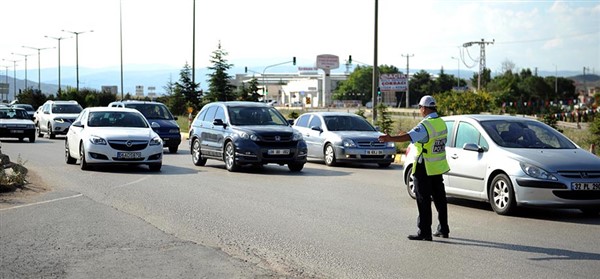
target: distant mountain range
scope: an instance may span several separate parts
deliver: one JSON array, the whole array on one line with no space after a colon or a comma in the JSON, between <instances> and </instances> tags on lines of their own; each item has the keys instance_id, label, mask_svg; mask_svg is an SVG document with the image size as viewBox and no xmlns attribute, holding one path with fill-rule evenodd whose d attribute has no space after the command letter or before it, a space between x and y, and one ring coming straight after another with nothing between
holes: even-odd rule
<instances>
[{"instance_id":1,"label":"distant mountain range","mask_svg":"<svg viewBox=\"0 0 600 279\"><path fill-rule=\"evenodd\" d=\"M156 94L164 94L166 84L178 81L181 68L174 68L170 66L153 65L133 66L125 66L123 72L123 83L126 93L135 94L135 88L139 85L144 86L144 94L148 94L148 87L155 87ZM102 86L115 86L120 87L121 79L121 72L118 67L98 69L79 68L80 88L89 88L100 90ZM46 94L55 94L58 90L58 72L57 68L41 69L41 91ZM76 69L72 67L61 67L61 85L63 89L69 87L76 87ZM600 75L581 75L581 72L573 71L559 71L557 76L570 77L582 82L585 77L586 82L593 82L600 81ZM0 73L0 83L9 83L9 88L8 100L14 100L14 81L10 69L6 78L5 73ZM207 80L208 68L198 68L196 72L196 80L205 91L208 87ZM469 79L474 76L474 71L443 69L446 74L458 76L463 79ZM28 70L27 87L38 89L38 70ZM298 71L296 66L281 66L269 69L268 73L293 73ZM16 92L25 88L24 71L17 71ZM232 76L244 72L244 67L233 67L228 73ZM538 71L539 76L555 76L555 71ZM425 70L433 75L439 74L440 70ZM341 67L332 72L342 73L345 71L345 67ZM411 69L411 73L419 71L421 69ZM2 100L6 100L6 96L2 96Z\"/></svg>"}]
</instances>

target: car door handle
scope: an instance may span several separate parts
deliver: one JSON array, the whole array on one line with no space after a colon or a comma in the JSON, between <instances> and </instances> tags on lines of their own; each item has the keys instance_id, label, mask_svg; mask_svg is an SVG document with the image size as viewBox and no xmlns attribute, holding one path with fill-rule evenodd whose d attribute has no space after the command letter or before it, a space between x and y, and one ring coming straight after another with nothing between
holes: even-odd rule
<instances>
[{"instance_id":1,"label":"car door handle","mask_svg":"<svg viewBox=\"0 0 600 279\"><path fill-rule=\"evenodd\" d=\"M450 156L452 159L457 159L458 157L458 155L456 154L454 154Z\"/></svg>"}]
</instances>

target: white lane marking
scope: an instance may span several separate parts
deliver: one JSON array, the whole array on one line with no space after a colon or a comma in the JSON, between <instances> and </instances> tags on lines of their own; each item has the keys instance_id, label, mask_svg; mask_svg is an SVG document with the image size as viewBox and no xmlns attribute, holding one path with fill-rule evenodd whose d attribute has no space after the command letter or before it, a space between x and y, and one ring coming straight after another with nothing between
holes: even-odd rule
<instances>
[{"instance_id":1,"label":"white lane marking","mask_svg":"<svg viewBox=\"0 0 600 279\"><path fill-rule=\"evenodd\" d=\"M83 194L79 194L75 195L66 197L60 198L44 201L28 204L20 205L12 207L1 209L0 210L1 211L9 210L11 209L15 209L32 206L48 203L64 200L68 199L75 198L83 196Z\"/></svg>"},{"instance_id":2,"label":"white lane marking","mask_svg":"<svg viewBox=\"0 0 600 279\"><path fill-rule=\"evenodd\" d=\"M146 176L144 177L143 177L137 180L131 182L116 186L112 189L115 189L120 188L141 182L149 177L150 176Z\"/></svg>"}]
</instances>

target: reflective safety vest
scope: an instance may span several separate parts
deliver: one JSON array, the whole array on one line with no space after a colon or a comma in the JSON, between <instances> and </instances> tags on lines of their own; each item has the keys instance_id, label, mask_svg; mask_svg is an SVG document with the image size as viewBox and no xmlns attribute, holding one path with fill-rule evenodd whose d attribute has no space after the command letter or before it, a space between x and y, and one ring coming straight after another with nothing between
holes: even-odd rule
<instances>
[{"instance_id":1,"label":"reflective safety vest","mask_svg":"<svg viewBox=\"0 0 600 279\"><path fill-rule=\"evenodd\" d=\"M427 175L430 176L442 174L448 172L450 169L446 157L445 147L447 139L447 128L444 121L438 117L436 118L430 118L424 119L421 123L426 128L428 135L428 141L425 143L416 143L415 145L417 150L416 154L415 163L421 155L424 161L424 162ZM412 171L415 171L416 167L413 167Z\"/></svg>"}]
</instances>

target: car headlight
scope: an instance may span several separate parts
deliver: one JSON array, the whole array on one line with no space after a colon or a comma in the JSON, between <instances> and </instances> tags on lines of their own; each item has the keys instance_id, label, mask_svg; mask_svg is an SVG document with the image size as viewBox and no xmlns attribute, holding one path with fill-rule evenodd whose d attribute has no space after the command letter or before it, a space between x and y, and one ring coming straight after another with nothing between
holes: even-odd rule
<instances>
[{"instance_id":1,"label":"car headlight","mask_svg":"<svg viewBox=\"0 0 600 279\"><path fill-rule=\"evenodd\" d=\"M248 140L248 139L254 141L259 141L259 139L255 134L251 134L244 132L240 132L239 134L240 138Z\"/></svg>"},{"instance_id":2,"label":"car headlight","mask_svg":"<svg viewBox=\"0 0 600 279\"><path fill-rule=\"evenodd\" d=\"M152 146L158 145L162 145L162 139L158 136L150 140L149 145Z\"/></svg>"},{"instance_id":3,"label":"car headlight","mask_svg":"<svg viewBox=\"0 0 600 279\"><path fill-rule=\"evenodd\" d=\"M55 117L54 122L60 123L64 123L65 122L64 119L60 118L56 118Z\"/></svg>"},{"instance_id":4,"label":"car headlight","mask_svg":"<svg viewBox=\"0 0 600 279\"><path fill-rule=\"evenodd\" d=\"M345 139L342 141L342 145L345 147L356 147L356 145L354 141L350 139Z\"/></svg>"},{"instance_id":5,"label":"car headlight","mask_svg":"<svg viewBox=\"0 0 600 279\"><path fill-rule=\"evenodd\" d=\"M524 173L534 178L549 180L557 181L558 180L556 177L545 170L534 165L527 163L520 162L520 166Z\"/></svg>"},{"instance_id":6,"label":"car headlight","mask_svg":"<svg viewBox=\"0 0 600 279\"><path fill-rule=\"evenodd\" d=\"M303 139L303 137L301 133L295 132L293 134L293 141L299 141Z\"/></svg>"},{"instance_id":7,"label":"car headlight","mask_svg":"<svg viewBox=\"0 0 600 279\"><path fill-rule=\"evenodd\" d=\"M25 127L28 129L34 129L35 127L35 125L31 124L29 124Z\"/></svg>"},{"instance_id":8,"label":"car headlight","mask_svg":"<svg viewBox=\"0 0 600 279\"><path fill-rule=\"evenodd\" d=\"M7 128L7 125L5 124L1 124L3 125L0 125L1 128Z\"/></svg>"},{"instance_id":9,"label":"car headlight","mask_svg":"<svg viewBox=\"0 0 600 279\"><path fill-rule=\"evenodd\" d=\"M386 147L391 148L395 148L395 143L393 142L386 142Z\"/></svg>"},{"instance_id":10,"label":"car headlight","mask_svg":"<svg viewBox=\"0 0 600 279\"><path fill-rule=\"evenodd\" d=\"M90 142L95 145L105 145L107 144L106 140L101 137L93 135L89 139Z\"/></svg>"}]
</instances>

